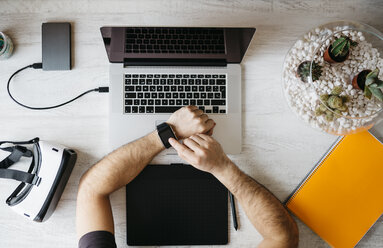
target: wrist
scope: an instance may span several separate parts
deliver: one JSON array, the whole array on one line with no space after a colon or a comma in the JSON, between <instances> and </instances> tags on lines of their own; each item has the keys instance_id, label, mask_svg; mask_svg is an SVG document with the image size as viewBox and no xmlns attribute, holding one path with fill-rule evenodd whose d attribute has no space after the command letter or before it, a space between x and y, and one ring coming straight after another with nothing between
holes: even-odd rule
<instances>
[{"instance_id":1,"label":"wrist","mask_svg":"<svg viewBox=\"0 0 383 248\"><path fill-rule=\"evenodd\" d=\"M161 151L165 149L165 148L160 137L159 138L158 131L156 130L149 134L151 141L152 139L153 148L155 148L157 150Z\"/></svg>"},{"instance_id":2,"label":"wrist","mask_svg":"<svg viewBox=\"0 0 383 248\"><path fill-rule=\"evenodd\" d=\"M173 132L177 139L181 139L181 138L178 133L176 126L171 122L169 121L164 122L166 123L170 126L173 131Z\"/></svg>"},{"instance_id":3,"label":"wrist","mask_svg":"<svg viewBox=\"0 0 383 248\"><path fill-rule=\"evenodd\" d=\"M222 162L220 162L218 166L214 166L210 172L212 174L216 177L219 178L221 178L230 173L228 173L233 167L233 166L235 167L234 163L226 156L225 157Z\"/></svg>"}]
</instances>

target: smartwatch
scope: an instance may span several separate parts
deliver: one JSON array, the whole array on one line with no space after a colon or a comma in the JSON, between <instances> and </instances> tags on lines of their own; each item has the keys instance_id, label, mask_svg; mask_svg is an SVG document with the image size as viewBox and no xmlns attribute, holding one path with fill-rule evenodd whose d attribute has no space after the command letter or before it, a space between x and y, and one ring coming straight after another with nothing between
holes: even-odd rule
<instances>
[{"instance_id":1,"label":"smartwatch","mask_svg":"<svg viewBox=\"0 0 383 248\"><path fill-rule=\"evenodd\" d=\"M169 142L168 143L169 138L173 138L177 140L177 138L174 133L170 125L169 125L165 122L157 126L157 128L158 134L165 148L170 148L171 146Z\"/></svg>"}]
</instances>

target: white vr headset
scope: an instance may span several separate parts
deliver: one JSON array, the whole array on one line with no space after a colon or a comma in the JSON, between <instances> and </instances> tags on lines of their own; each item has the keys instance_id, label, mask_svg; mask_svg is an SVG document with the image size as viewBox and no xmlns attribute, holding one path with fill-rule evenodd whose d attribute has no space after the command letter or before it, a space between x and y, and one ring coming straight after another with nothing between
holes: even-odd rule
<instances>
[{"instance_id":1,"label":"white vr headset","mask_svg":"<svg viewBox=\"0 0 383 248\"><path fill-rule=\"evenodd\" d=\"M6 141L0 142L0 151L11 153L0 162L0 178L13 179L22 182L8 198L6 202L14 211L34 221L41 222L46 220L51 216L57 205L66 185L76 161L77 157L76 152L59 145L54 145L40 140L37 138L24 142L18 142ZM8 168L22 161L31 161L27 172ZM24 145L33 146L33 149L29 149Z\"/></svg>"}]
</instances>

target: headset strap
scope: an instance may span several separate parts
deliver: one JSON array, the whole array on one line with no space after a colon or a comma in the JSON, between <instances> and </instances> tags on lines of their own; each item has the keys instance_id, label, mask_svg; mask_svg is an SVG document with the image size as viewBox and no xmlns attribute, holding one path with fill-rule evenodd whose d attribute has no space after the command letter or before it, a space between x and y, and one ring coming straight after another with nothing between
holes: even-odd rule
<instances>
[{"instance_id":1,"label":"headset strap","mask_svg":"<svg viewBox=\"0 0 383 248\"><path fill-rule=\"evenodd\" d=\"M38 184L40 182L40 178L37 175L22 171L15 170L9 169L0 169L0 178L11 179L13 179L22 182L34 185Z\"/></svg>"},{"instance_id":2,"label":"headset strap","mask_svg":"<svg viewBox=\"0 0 383 248\"><path fill-rule=\"evenodd\" d=\"M4 160L0 161L0 168L4 168L4 169L8 168L14 164L15 163L19 161L22 156L28 157L32 157L33 155L32 151L28 150L27 148L22 146L17 145L13 147L0 148L2 150L7 151L12 153L7 157Z\"/></svg>"}]
</instances>

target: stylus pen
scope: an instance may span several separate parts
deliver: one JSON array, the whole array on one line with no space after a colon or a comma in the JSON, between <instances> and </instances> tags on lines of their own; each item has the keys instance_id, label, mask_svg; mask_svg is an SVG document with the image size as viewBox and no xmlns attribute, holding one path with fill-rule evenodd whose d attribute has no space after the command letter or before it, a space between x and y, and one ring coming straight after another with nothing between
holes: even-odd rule
<instances>
[{"instance_id":1,"label":"stylus pen","mask_svg":"<svg viewBox=\"0 0 383 248\"><path fill-rule=\"evenodd\" d=\"M233 224L236 231L238 228L237 218L236 214L236 210L234 198L233 194L230 191L229 193L231 205L231 210L232 212Z\"/></svg>"}]
</instances>

